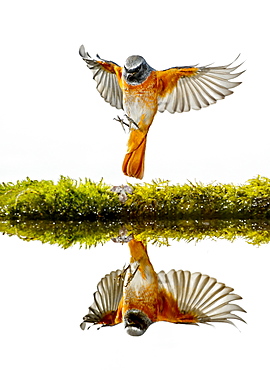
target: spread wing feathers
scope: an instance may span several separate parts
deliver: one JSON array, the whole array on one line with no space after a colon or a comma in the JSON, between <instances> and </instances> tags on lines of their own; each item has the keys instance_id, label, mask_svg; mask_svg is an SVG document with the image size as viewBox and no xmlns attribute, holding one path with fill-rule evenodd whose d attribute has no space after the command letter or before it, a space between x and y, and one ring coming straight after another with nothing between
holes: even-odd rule
<instances>
[{"instance_id":1,"label":"spread wing feathers","mask_svg":"<svg viewBox=\"0 0 270 370\"><path fill-rule=\"evenodd\" d=\"M179 318L183 314L191 314L195 318L197 322L203 323L212 322L224 322L232 324L231 319L236 319L244 321L242 318L232 313L232 311L238 311L245 312L239 305L229 303L242 298L238 295L232 293L233 289L222 283L217 282L217 280L201 273L191 273L188 271L179 270L179 271L172 270L167 274L162 271L158 274L160 289L165 290L177 303L180 315Z\"/></svg>"},{"instance_id":2,"label":"spread wing feathers","mask_svg":"<svg viewBox=\"0 0 270 370\"><path fill-rule=\"evenodd\" d=\"M163 112L166 110L171 113L178 112L186 112L192 109L198 110L211 104L215 104L217 100L223 99L234 92L230 90L242 83L240 82L232 82L231 80L241 75L244 71L236 73L233 73L241 64L234 67L230 67L235 61L227 65L216 67L207 66L203 67L177 67L164 71L160 71L160 78L164 80L169 79L163 86L166 88L161 90L161 92L158 103L158 111Z\"/></svg>"},{"instance_id":3,"label":"spread wing feathers","mask_svg":"<svg viewBox=\"0 0 270 370\"><path fill-rule=\"evenodd\" d=\"M112 273L105 275L97 285L97 290L94 294L94 302L89 308L89 313L82 319L84 320L80 326L84 330L86 327L86 323L112 325L116 325L115 319L117 312L119 304L123 295L123 289L124 279L126 271L120 270L110 272Z\"/></svg>"},{"instance_id":4,"label":"spread wing feathers","mask_svg":"<svg viewBox=\"0 0 270 370\"><path fill-rule=\"evenodd\" d=\"M110 61L102 60L97 54L98 60L93 59L87 52L86 53L83 44L78 51L80 55L87 64L87 67L92 70L93 74L93 78L97 83L97 89L106 102L110 103L114 107L119 109L123 109L123 94L119 84L119 82L121 79L122 68L115 63Z\"/></svg>"}]
</instances>

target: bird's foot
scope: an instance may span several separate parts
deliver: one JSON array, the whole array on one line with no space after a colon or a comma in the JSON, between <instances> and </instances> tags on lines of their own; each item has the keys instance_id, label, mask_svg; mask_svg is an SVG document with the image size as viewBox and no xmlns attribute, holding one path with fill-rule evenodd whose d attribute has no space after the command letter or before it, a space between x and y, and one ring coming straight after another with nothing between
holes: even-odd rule
<instances>
[{"instance_id":1,"label":"bird's foot","mask_svg":"<svg viewBox=\"0 0 270 370\"><path fill-rule=\"evenodd\" d=\"M118 117L113 119L116 120L118 122L120 122L123 129L125 131L124 125L129 127L129 124L124 121L123 119L118 116L116 116Z\"/></svg>"},{"instance_id":2,"label":"bird's foot","mask_svg":"<svg viewBox=\"0 0 270 370\"><path fill-rule=\"evenodd\" d=\"M118 117L113 119L116 120L116 121L121 123L123 130L125 131L124 125L125 127L126 125L129 129L129 131L135 126L136 129L140 129L137 123L131 118L127 115L125 114L126 119L127 117L128 123L123 120L125 119L123 119L118 116L116 116Z\"/></svg>"}]
</instances>

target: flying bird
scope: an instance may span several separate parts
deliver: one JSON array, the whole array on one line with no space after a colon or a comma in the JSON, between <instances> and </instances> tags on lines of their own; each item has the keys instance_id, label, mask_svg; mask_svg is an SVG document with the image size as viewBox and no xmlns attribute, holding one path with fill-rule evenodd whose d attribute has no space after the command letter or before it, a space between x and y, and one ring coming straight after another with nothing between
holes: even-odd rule
<instances>
[{"instance_id":1,"label":"flying bird","mask_svg":"<svg viewBox=\"0 0 270 370\"><path fill-rule=\"evenodd\" d=\"M89 312L83 319L80 327L84 330L90 324L98 324L102 326L113 326L123 322L127 333L133 336L139 336L145 333L150 325L159 321L165 321L178 324L192 324L221 322L233 324L232 319L244 320L231 311L238 311L245 312L240 306L230 302L241 299L239 295L232 293L233 289L206 275L181 270L177 271L171 270L168 274L163 271L156 273L149 259L146 246L142 242L128 236L124 236L123 242L128 242L131 257L129 267L113 271L101 279L97 286L97 290L94 294L94 302L89 308Z\"/></svg>"},{"instance_id":2,"label":"flying bird","mask_svg":"<svg viewBox=\"0 0 270 370\"><path fill-rule=\"evenodd\" d=\"M142 56L136 55L128 57L123 67L111 61L101 59L97 54L97 59L93 59L85 50L83 44L78 51L80 55L92 71L94 79L97 83L97 89L104 100L114 107L124 110L127 122L118 116L117 120L123 124L129 126L130 131L127 148L122 167L123 173L127 176L143 179L144 169L146 142L148 131L157 112L169 111L170 113L190 111L192 109L200 110L233 93L231 89L237 86L242 82L229 81L239 76L244 72L232 73L242 64L232 67L233 62L223 66L189 66L175 67L164 70L158 71L151 67Z\"/></svg>"}]
</instances>

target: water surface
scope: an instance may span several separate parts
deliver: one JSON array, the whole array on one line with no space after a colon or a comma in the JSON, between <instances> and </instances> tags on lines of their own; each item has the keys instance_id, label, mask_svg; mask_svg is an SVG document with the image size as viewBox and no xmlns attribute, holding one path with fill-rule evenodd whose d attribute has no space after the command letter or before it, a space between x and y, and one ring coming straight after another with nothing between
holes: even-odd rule
<instances>
[{"instance_id":1,"label":"water surface","mask_svg":"<svg viewBox=\"0 0 270 370\"><path fill-rule=\"evenodd\" d=\"M112 327L82 331L79 326L88 307L93 301L93 294L100 279L111 271L122 268L129 260L129 252L126 244L116 243L110 239L118 235L119 230L123 225L114 226L114 231L108 228L106 242L97 243L91 248L84 248L85 244L78 240L78 233L84 239L86 236L76 224L75 233L68 233L67 229L58 228L58 240L71 240L70 245L56 243L55 232L52 228L42 229L41 225L35 226L46 239L22 235L20 225L12 237L10 234L0 235L1 286L1 337L4 344L1 362L9 364L8 369L22 368L38 369L90 369L99 362L99 367L116 369L128 363L130 369L135 369L141 353L150 357L153 366L159 369L177 364L194 368L211 369L231 367L236 368L250 367L263 368L268 361L267 342L264 338L270 328L265 313L265 307L269 306L268 268L270 253L270 244L253 245L243 235L235 236L232 240L204 235L200 238L190 236L183 226L182 233L189 237L172 239L164 237L150 240L149 233L143 234L144 227L135 229L136 235L148 238L147 243L149 256L156 271L174 269L205 273L234 288L235 292L243 297L240 305L248 312L241 315L247 323L236 322L237 328L227 324L216 324L214 328L207 325L194 326L182 325L161 322L150 326L146 334L138 338L126 336L122 324ZM126 226L132 232L131 224ZM49 240L49 233L54 237ZM153 226L154 237L156 230Z\"/></svg>"}]
</instances>

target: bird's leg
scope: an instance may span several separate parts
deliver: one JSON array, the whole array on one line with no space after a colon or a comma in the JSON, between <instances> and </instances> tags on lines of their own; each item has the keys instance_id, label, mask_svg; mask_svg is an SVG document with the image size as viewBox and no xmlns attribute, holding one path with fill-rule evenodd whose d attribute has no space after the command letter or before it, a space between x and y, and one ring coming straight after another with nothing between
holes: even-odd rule
<instances>
[{"instance_id":1,"label":"bird's leg","mask_svg":"<svg viewBox=\"0 0 270 370\"><path fill-rule=\"evenodd\" d=\"M125 276L125 275L127 271L130 267L130 263L126 268L124 265L122 272L118 275L117 279L120 280L120 279L124 280Z\"/></svg>"},{"instance_id":2,"label":"bird's leg","mask_svg":"<svg viewBox=\"0 0 270 370\"><path fill-rule=\"evenodd\" d=\"M125 119L121 119L118 115L116 119L115 117L114 120L116 120L116 121L121 123L123 130L125 131L124 125L128 127L129 127L129 132L131 129L133 124L136 128L136 129L140 129L137 123L131 118L127 115L125 114L126 119L127 117L128 123L123 120Z\"/></svg>"},{"instance_id":3,"label":"bird's leg","mask_svg":"<svg viewBox=\"0 0 270 370\"><path fill-rule=\"evenodd\" d=\"M128 276L127 282L125 286L125 288L128 286L134 277L136 273L140 266L140 265L138 262L137 265L135 269L129 277ZM131 265L127 266L130 267L130 266Z\"/></svg>"},{"instance_id":4,"label":"bird's leg","mask_svg":"<svg viewBox=\"0 0 270 370\"><path fill-rule=\"evenodd\" d=\"M126 114L125 113L125 117L128 119L129 123L129 129L131 130L133 124L137 129L140 129L137 123L130 117Z\"/></svg>"}]
</instances>

